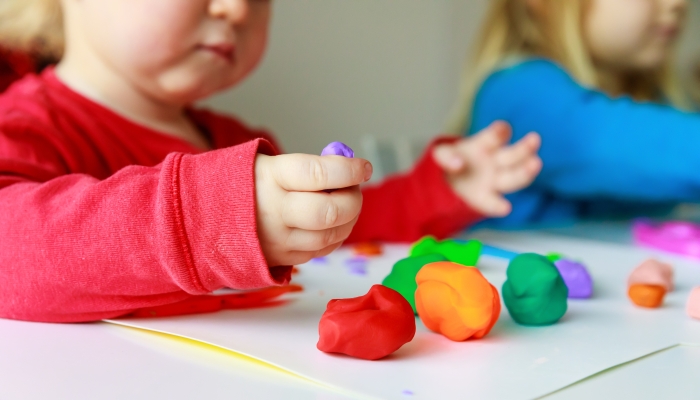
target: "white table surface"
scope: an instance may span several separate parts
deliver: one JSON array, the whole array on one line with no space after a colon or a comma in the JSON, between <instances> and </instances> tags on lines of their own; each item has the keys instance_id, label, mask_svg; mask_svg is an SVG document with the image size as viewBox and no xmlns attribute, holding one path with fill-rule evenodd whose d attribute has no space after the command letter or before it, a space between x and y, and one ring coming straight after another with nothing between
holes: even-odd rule
<instances>
[{"instance_id":1,"label":"white table surface","mask_svg":"<svg viewBox=\"0 0 700 400\"><path fill-rule=\"evenodd\" d=\"M342 399L346 398L292 376L232 355L168 337L102 323L84 324L43 324L4 320L0 320L0 399L241 399Z\"/></svg>"},{"instance_id":2,"label":"white table surface","mask_svg":"<svg viewBox=\"0 0 700 400\"><path fill-rule=\"evenodd\" d=\"M346 397L331 390L229 353L165 336L102 323L65 325L55 324L42 324L0 320L0 399L94 399L153 398L176 399L220 398L253 399L283 398L288 399L342 399ZM596 375L546 397L550 399L618 398L653 399L665 398L700 399L700 347L678 346ZM598 224L560 231L556 233L623 242L627 240L621 226Z\"/></svg>"}]
</instances>

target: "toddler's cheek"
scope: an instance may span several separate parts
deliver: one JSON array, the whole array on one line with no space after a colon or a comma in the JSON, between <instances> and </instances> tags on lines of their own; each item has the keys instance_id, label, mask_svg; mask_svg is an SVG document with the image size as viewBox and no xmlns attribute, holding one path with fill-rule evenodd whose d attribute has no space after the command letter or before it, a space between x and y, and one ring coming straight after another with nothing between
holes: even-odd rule
<instances>
[{"instance_id":1,"label":"toddler's cheek","mask_svg":"<svg viewBox=\"0 0 700 400\"><path fill-rule=\"evenodd\" d=\"M263 28L259 27L255 29L249 30L243 35L239 39L237 43L236 74L240 81L249 75L261 62L267 49L268 39L267 25Z\"/></svg>"}]
</instances>

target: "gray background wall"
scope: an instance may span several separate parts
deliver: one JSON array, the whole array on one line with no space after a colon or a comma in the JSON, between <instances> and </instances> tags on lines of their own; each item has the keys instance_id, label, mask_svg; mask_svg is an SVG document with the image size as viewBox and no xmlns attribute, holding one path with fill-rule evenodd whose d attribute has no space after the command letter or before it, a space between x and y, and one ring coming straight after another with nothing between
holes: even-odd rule
<instances>
[{"instance_id":1,"label":"gray background wall","mask_svg":"<svg viewBox=\"0 0 700 400\"><path fill-rule=\"evenodd\" d=\"M389 141L423 144L442 130L456 95L462 64L485 11L488 0L275 0L270 47L261 68L243 85L208 101L211 107L236 114L251 125L266 127L276 134L287 152L317 153L330 141L341 140L362 152L361 137L368 136ZM700 53L700 28L698 8L693 5L690 29L686 32L680 53L684 64Z\"/></svg>"}]
</instances>

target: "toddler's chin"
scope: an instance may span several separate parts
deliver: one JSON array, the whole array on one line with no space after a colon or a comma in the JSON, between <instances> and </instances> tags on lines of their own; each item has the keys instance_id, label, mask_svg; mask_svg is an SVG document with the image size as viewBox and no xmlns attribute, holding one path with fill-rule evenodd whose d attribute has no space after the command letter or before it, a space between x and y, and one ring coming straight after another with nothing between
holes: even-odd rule
<instances>
[{"instance_id":1,"label":"toddler's chin","mask_svg":"<svg viewBox=\"0 0 700 400\"><path fill-rule=\"evenodd\" d=\"M663 67L666 61L670 55L670 49L654 49L646 52L638 57L635 64L638 69L642 71L653 71Z\"/></svg>"},{"instance_id":2,"label":"toddler's chin","mask_svg":"<svg viewBox=\"0 0 700 400\"><path fill-rule=\"evenodd\" d=\"M208 97L229 88L234 85L240 80L230 74L206 74L201 71L179 71L171 73L165 74L158 80L158 90L162 93L161 97L169 102L181 104L189 104Z\"/></svg>"}]
</instances>

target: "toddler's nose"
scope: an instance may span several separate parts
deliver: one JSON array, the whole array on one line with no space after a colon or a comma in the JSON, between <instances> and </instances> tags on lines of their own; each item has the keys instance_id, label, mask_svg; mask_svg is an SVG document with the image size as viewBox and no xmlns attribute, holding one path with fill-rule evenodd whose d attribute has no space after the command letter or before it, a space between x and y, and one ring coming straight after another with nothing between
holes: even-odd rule
<instances>
[{"instance_id":1,"label":"toddler's nose","mask_svg":"<svg viewBox=\"0 0 700 400\"><path fill-rule=\"evenodd\" d=\"M232 23L239 23L243 21L247 18L249 11L249 4L250 0L212 0L210 4L209 11L212 16L225 19Z\"/></svg>"}]
</instances>

